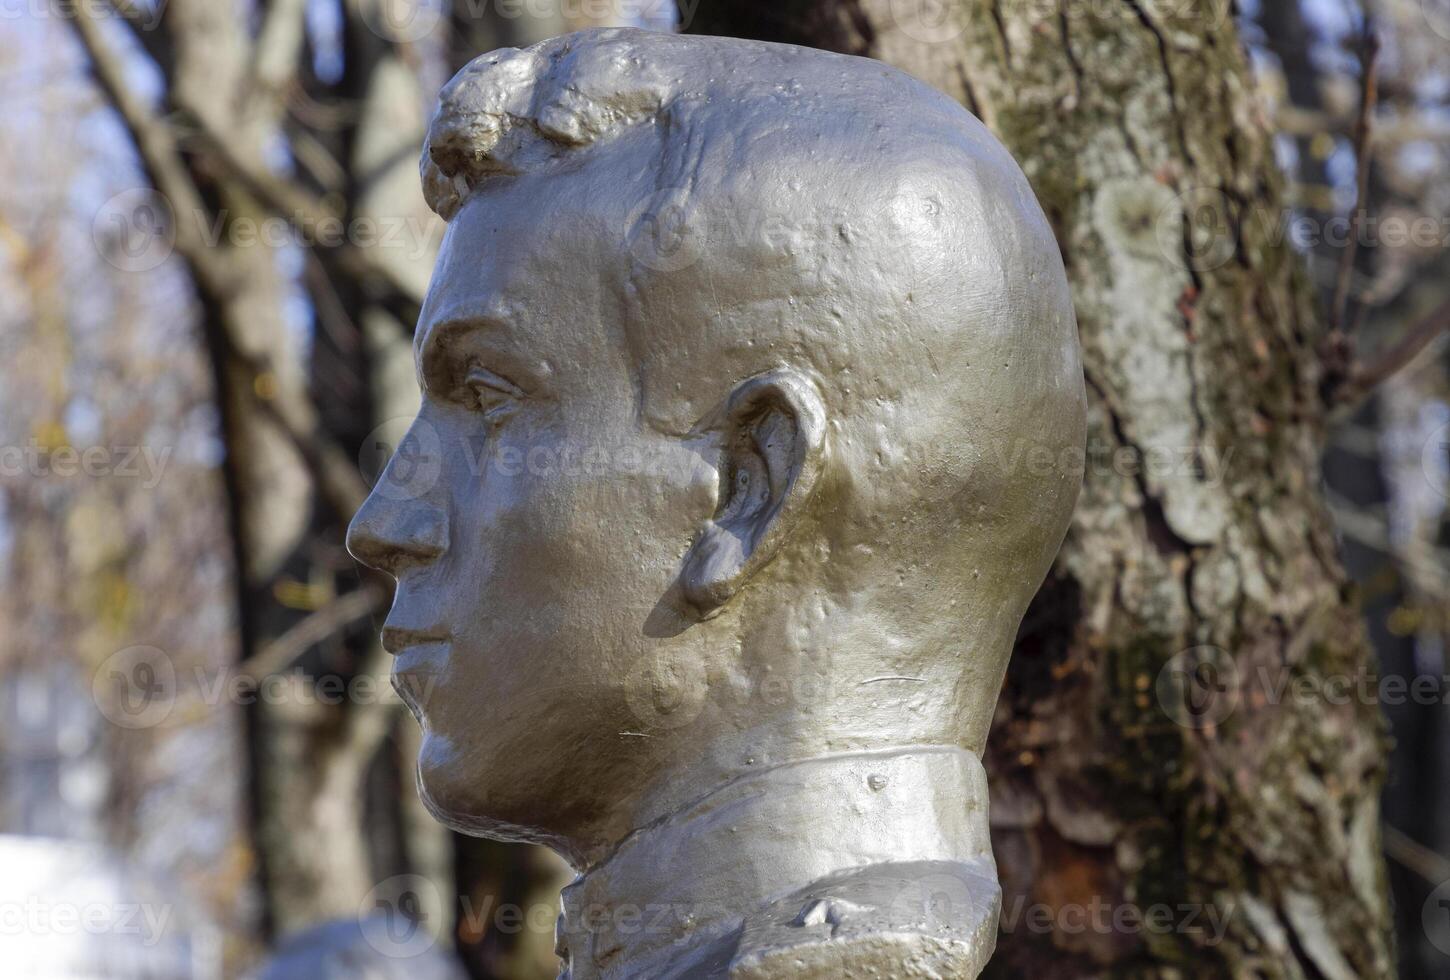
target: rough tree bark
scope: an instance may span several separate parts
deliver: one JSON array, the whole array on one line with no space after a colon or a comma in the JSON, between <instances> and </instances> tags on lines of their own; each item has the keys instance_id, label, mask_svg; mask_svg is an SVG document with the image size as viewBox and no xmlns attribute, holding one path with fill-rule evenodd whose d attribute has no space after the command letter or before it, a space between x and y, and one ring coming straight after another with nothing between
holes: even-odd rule
<instances>
[{"instance_id":1,"label":"rough tree bark","mask_svg":"<svg viewBox=\"0 0 1450 980\"><path fill-rule=\"evenodd\" d=\"M953 94L988 124L1020 160L1056 230L1074 288L1090 398L1089 465L1076 521L1057 566L1025 620L988 749L994 829L1006 900L996 976L1253 976L1342 980L1393 975L1376 803L1387 745L1374 697L1328 698L1310 693L1329 678L1365 676L1371 659L1317 483L1325 420L1315 304L1281 225L1280 181L1227 0L957 0L953 3L708 0L680 7L686 30L804 44L882 58ZM1135 925L1130 909L1169 908L1163 928ZM1184 677L1200 713L1186 713L1170 682Z\"/></svg>"}]
</instances>

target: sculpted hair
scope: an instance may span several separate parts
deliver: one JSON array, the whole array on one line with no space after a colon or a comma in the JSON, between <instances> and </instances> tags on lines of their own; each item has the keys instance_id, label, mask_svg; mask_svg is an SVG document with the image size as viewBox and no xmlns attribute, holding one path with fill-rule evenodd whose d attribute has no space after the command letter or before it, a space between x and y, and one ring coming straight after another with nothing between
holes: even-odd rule
<instances>
[{"instance_id":1,"label":"sculpted hair","mask_svg":"<svg viewBox=\"0 0 1450 980\"><path fill-rule=\"evenodd\" d=\"M629 55L630 30L601 30L557 38L527 49L502 49L472 60L442 89L439 108L430 124L420 164L424 193L430 207L448 221L474 187L488 176L517 174L546 166L562 154L604 139L625 127L660 116L672 94L672 85L658 72L658 65Z\"/></svg>"}]
</instances>

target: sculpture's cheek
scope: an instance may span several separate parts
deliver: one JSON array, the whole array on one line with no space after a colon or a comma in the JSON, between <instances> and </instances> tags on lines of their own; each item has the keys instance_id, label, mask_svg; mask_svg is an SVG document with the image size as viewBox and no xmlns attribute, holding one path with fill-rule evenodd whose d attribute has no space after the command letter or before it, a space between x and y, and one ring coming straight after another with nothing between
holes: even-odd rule
<instances>
[{"instance_id":1,"label":"sculpture's cheek","mask_svg":"<svg viewBox=\"0 0 1450 980\"><path fill-rule=\"evenodd\" d=\"M420 771L438 810L455 814L473 813L525 824L538 800L558 800L561 789L599 776L606 761L584 751L560 754L557 745L609 746L640 726L637 709L630 704L627 679L648 640L645 624L679 574L679 563L700 523L713 514L716 475L687 444L602 419L570 426L568 439L519 429L507 459L518 465L486 467L480 479L466 479L466 466L447 475L450 546L446 556L428 575L428 600L453 627L443 675L420 708L429 734Z\"/></svg>"}]
</instances>

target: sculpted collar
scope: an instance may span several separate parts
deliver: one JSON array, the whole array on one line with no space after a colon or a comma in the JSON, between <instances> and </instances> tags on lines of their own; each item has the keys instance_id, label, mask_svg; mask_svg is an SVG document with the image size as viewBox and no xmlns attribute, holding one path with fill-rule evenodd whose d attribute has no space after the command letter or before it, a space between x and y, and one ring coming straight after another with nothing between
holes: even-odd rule
<instances>
[{"instance_id":1,"label":"sculpted collar","mask_svg":"<svg viewBox=\"0 0 1450 980\"><path fill-rule=\"evenodd\" d=\"M844 966L879 956L886 976L976 975L995 945L1000 896L988 833L986 777L978 757L955 747L923 747L906 750L840 755L793 763L742 776L686 808L632 834L605 860L564 889L558 943L568 980L835 977Z\"/></svg>"}]
</instances>

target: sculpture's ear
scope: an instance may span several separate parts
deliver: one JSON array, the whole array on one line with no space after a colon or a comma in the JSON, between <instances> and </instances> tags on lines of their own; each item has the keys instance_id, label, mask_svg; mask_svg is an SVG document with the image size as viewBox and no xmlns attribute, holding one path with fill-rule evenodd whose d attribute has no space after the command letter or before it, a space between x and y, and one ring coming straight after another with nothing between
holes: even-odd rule
<instances>
[{"instance_id":1,"label":"sculpture's ear","mask_svg":"<svg viewBox=\"0 0 1450 980\"><path fill-rule=\"evenodd\" d=\"M805 511L818 482L826 453L826 419L824 405L814 385L800 374L784 369L749 378L733 389L725 403L703 427L715 431L723 442L720 503L713 519L706 521L685 558L680 581L682 594L694 617L703 620L716 615L754 573L770 562Z\"/></svg>"}]
</instances>

